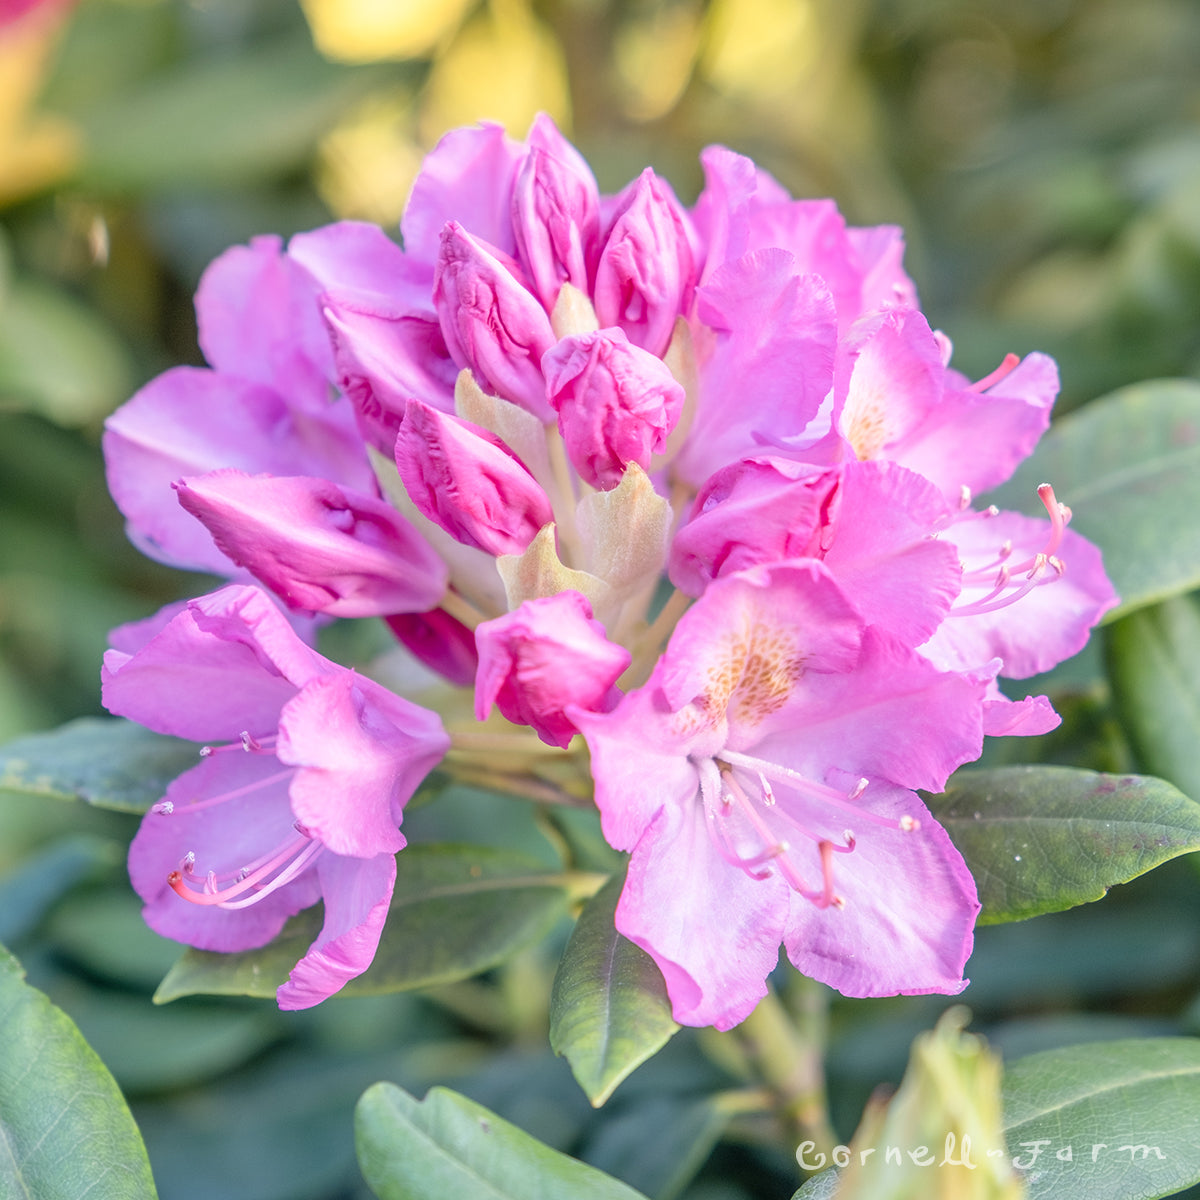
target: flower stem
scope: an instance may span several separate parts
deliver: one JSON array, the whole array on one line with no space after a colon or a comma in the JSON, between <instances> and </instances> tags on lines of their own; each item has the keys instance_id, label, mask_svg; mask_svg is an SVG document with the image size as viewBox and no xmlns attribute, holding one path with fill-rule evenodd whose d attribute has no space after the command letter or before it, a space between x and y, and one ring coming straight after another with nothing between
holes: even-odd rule
<instances>
[{"instance_id":1,"label":"flower stem","mask_svg":"<svg viewBox=\"0 0 1200 1200\"><path fill-rule=\"evenodd\" d=\"M825 1043L827 998L823 988L806 978L797 977L795 984L798 1011L794 1018L774 990L770 990L755 1010L737 1030L760 1076L776 1097L777 1112L797 1145L808 1140L815 1144L814 1153L830 1155L838 1141L829 1116L825 1082L823 1056Z\"/></svg>"}]
</instances>

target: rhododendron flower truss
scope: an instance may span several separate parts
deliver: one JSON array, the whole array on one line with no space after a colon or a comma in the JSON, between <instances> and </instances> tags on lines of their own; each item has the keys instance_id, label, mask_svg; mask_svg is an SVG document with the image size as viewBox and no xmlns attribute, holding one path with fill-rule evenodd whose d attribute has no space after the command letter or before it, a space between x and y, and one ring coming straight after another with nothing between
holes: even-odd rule
<instances>
[{"instance_id":1,"label":"rhododendron flower truss","mask_svg":"<svg viewBox=\"0 0 1200 1200\"><path fill-rule=\"evenodd\" d=\"M395 855L406 843L398 827L404 803L449 745L439 718L317 654L297 638L284 616L256 589L233 586L190 603L134 653L109 650L104 667L104 701L109 709L164 733L206 743L198 765L181 775L146 816L130 848L130 878L145 903L145 920L159 933L204 950L237 951L264 945L278 933L289 916L323 899L325 926L277 994L281 1008L306 1008L327 997L371 964L395 881Z\"/></svg>"},{"instance_id":2,"label":"rhododendron flower truss","mask_svg":"<svg viewBox=\"0 0 1200 1200\"><path fill-rule=\"evenodd\" d=\"M916 796L979 755L983 736L1041 734L1059 721L1046 696L1006 699L996 680L1037 675L1076 652L1115 598L1095 547L1071 531L1069 507L1045 484L1039 518L978 506L974 496L1007 480L1046 429L1059 380L1046 355L1010 356L975 382L950 367L950 342L921 315L896 227L850 228L830 200L797 200L747 158L717 146L703 152L704 190L690 207L650 168L610 196L549 118L538 117L523 144L493 124L448 133L418 172L397 241L370 224L347 222L227 251L205 274L196 303L207 369L177 368L152 381L107 423L109 482L135 541L162 559L221 573L249 572L295 613L331 620L380 616L401 644L440 676L448 724L306 648L264 593L237 585L119 633L105 670L105 699L112 711L215 747L146 818L129 861L151 925L189 944L227 951L265 944L298 909L324 899L326 927L279 994L289 1008L316 1002L367 966L388 907L403 803L452 742L446 774L544 800L595 801L607 840L631 857L616 924L660 965L678 1022L729 1028L754 1009L781 947L799 970L854 996L961 990L978 902L965 862Z\"/></svg>"}]
</instances>

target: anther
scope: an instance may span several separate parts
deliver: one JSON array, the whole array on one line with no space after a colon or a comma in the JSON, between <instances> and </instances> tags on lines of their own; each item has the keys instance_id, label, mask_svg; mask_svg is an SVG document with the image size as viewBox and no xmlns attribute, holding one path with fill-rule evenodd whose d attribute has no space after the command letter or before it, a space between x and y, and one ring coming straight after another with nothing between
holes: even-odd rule
<instances>
[{"instance_id":1,"label":"anther","mask_svg":"<svg viewBox=\"0 0 1200 1200\"><path fill-rule=\"evenodd\" d=\"M174 804L170 801L163 801L153 805L150 810L153 813L163 815L170 815L174 810Z\"/></svg>"},{"instance_id":2,"label":"anther","mask_svg":"<svg viewBox=\"0 0 1200 1200\"><path fill-rule=\"evenodd\" d=\"M899 823L899 828L905 832L912 832L920 829L920 825L919 820L907 814L900 818Z\"/></svg>"}]
</instances>

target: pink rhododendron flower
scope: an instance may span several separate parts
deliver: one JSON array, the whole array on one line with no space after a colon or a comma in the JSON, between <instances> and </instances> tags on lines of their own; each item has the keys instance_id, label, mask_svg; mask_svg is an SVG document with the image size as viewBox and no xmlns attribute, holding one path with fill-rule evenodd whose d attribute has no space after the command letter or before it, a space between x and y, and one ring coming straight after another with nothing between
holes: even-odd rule
<instances>
[{"instance_id":1,"label":"pink rhododendron flower","mask_svg":"<svg viewBox=\"0 0 1200 1200\"><path fill-rule=\"evenodd\" d=\"M103 680L106 707L160 732L207 743L201 762L178 778L146 816L130 850L130 879L145 902L144 917L155 931L201 949L230 951L262 946L277 934L288 917L321 899L326 909L323 929L278 992L281 1008L303 1008L319 1002L366 969L374 955L394 885L395 855L406 843L399 828L404 802L449 746L438 716L323 658L297 638L280 612L258 589L233 586L191 602L133 654L112 650L106 655Z\"/></svg>"},{"instance_id":2,"label":"pink rhododendron flower","mask_svg":"<svg viewBox=\"0 0 1200 1200\"><path fill-rule=\"evenodd\" d=\"M980 753L984 678L938 671L911 651L869 630L821 565L808 562L755 568L720 579L682 619L648 683L606 715L570 713L588 740L605 835L615 847L632 851L628 880L616 915L619 930L649 952L663 971L677 1021L728 1028L744 1019L763 995L782 940L796 968L853 996L961 990L978 904L969 871L910 788L940 790L951 770Z\"/></svg>"}]
</instances>

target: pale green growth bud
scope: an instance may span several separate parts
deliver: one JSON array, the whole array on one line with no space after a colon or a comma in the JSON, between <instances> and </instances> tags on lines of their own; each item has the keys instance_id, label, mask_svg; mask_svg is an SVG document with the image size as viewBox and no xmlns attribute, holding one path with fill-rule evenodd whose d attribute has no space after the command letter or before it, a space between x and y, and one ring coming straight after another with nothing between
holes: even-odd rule
<instances>
[{"instance_id":1,"label":"pale green growth bud","mask_svg":"<svg viewBox=\"0 0 1200 1200\"><path fill-rule=\"evenodd\" d=\"M501 555L495 561L506 590L508 611L512 611L528 600L551 596L566 590L575 590L587 598L597 616L611 606L612 590L605 581L589 573L572 569L563 565L557 553L554 524L545 525L521 555Z\"/></svg>"},{"instance_id":2,"label":"pale green growth bud","mask_svg":"<svg viewBox=\"0 0 1200 1200\"><path fill-rule=\"evenodd\" d=\"M549 493L552 480L550 464L546 446L545 427L538 418L518 405L483 392L469 368L463 368L457 377L455 388L455 409L456 415L496 435L516 454L533 476Z\"/></svg>"},{"instance_id":3,"label":"pale green growth bud","mask_svg":"<svg viewBox=\"0 0 1200 1200\"><path fill-rule=\"evenodd\" d=\"M619 486L607 492L594 492L583 497L578 505L577 520L586 566L591 573L605 580L623 599L640 586L653 585L666 565L673 515L669 501L656 492L647 475L635 462L627 466Z\"/></svg>"},{"instance_id":4,"label":"pale green growth bud","mask_svg":"<svg viewBox=\"0 0 1200 1200\"><path fill-rule=\"evenodd\" d=\"M591 301L582 291L568 282L563 282L550 317L550 322L553 333L560 340L568 336L593 332L601 328Z\"/></svg>"},{"instance_id":5,"label":"pale green growth bud","mask_svg":"<svg viewBox=\"0 0 1200 1200\"><path fill-rule=\"evenodd\" d=\"M1026 1191L1007 1151L1002 1126L1000 1057L990 1052L983 1038L963 1032L970 1012L958 1005L945 1012L934 1031L920 1035L913 1044L908 1068L898 1091L890 1100L871 1099L849 1148L835 1150L833 1165L844 1167L832 1200L1021 1200Z\"/></svg>"}]
</instances>

